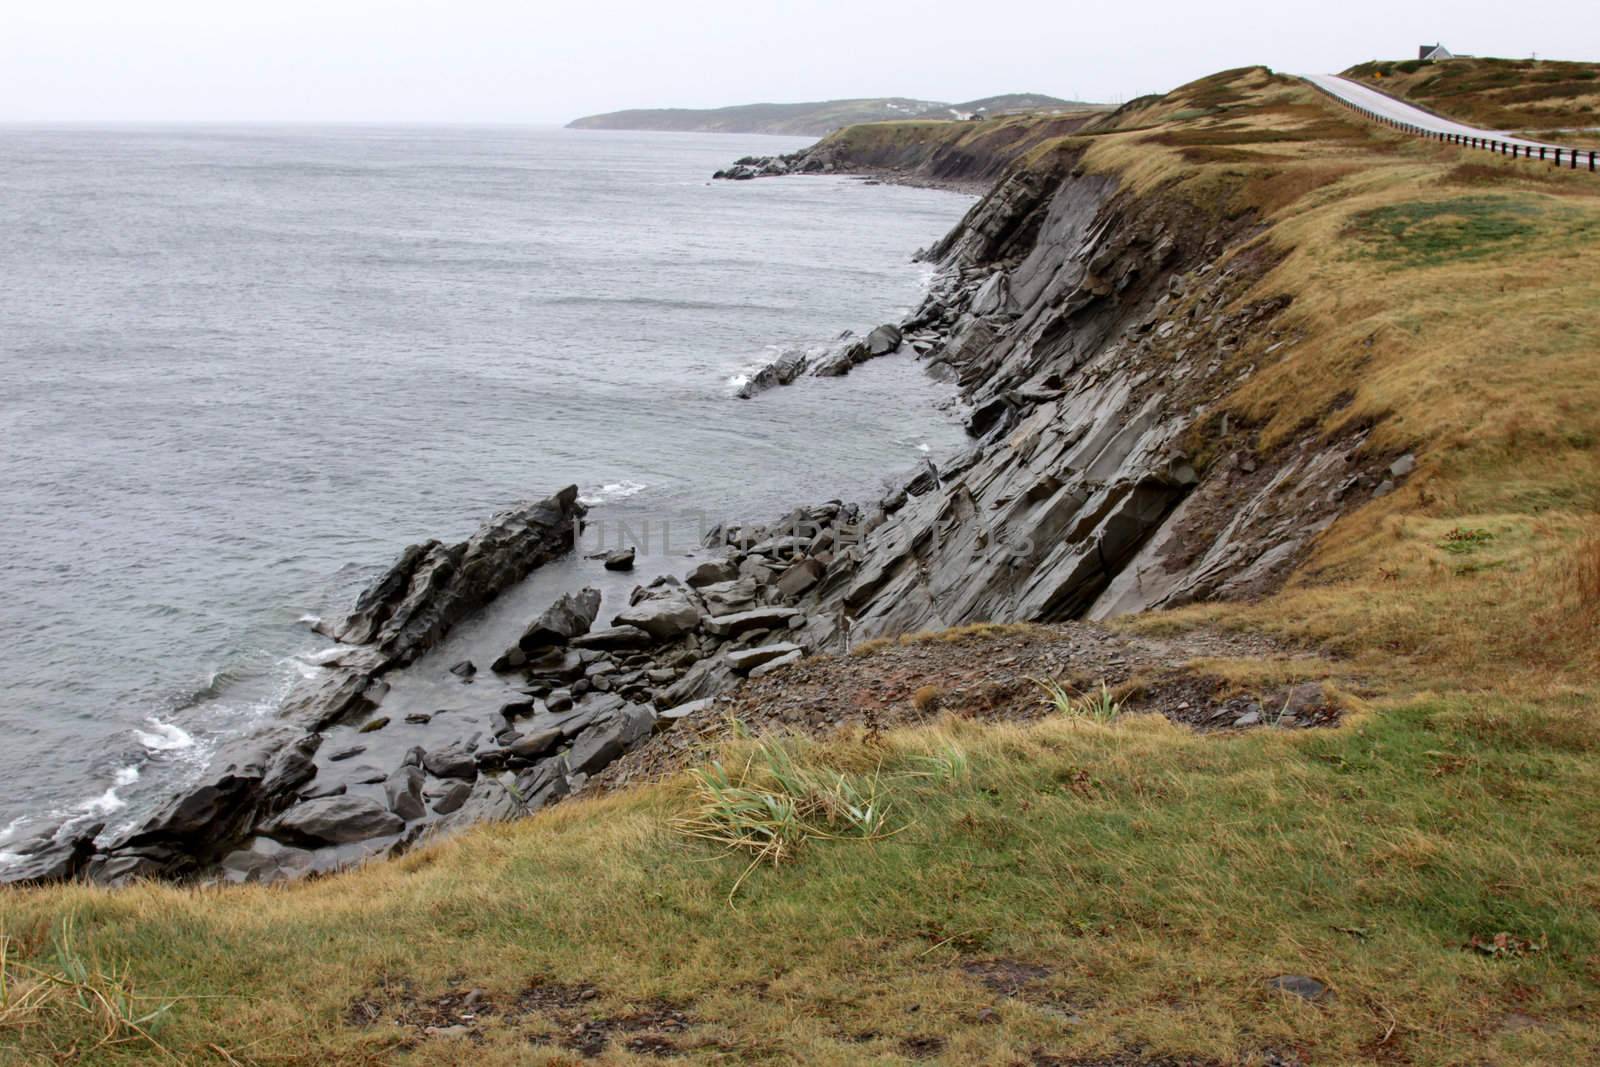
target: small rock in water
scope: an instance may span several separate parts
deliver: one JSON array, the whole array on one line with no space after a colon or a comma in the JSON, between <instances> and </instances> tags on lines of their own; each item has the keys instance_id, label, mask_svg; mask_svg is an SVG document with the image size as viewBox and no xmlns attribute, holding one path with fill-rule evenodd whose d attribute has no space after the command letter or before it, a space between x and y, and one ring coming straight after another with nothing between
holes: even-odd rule
<instances>
[{"instance_id":1,"label":"small rock in water","mask_svg":"<svg viewBox=\"0 0 1600 1067\"><path fill-rule=\"evenodd\" d=\"M432 715L428 713L409 713L404 717L404 721L409 724L418 725L424 725L431 721Z\"/></svg>"},{"instance_id":2,"label":"small rock in water","mask_svg":"<svg viewBox=\"0 0 1600 1067\"><path fill-rule=\"evenodd\" d=\"M340 762L361 754L366 751L366 746L362 745L355 745L334 752L329 755L330 762Z\"/></svg>"},{"instance_id":3,"label":"small rock in water","mask_svg":"<svg viewBox=\"0 0 1600 1067\"><path fill-rule=\"evenodd\" d=\"M390 721L389 717L381 717L368 722L361 727L358 732L364 734L378 731L387 726Z\"/></svg>"},{"instance_id":4,"label":"small rock in water","mask_svg":"<svg viewBox=\"0 0 1600 1067\"><path fill-rule=\"evenodd\" d=\"M634 548L629 548L624 550L612 553L606 556L603 565L606 570L615 571L629 571L633 569L635 563L636 553Z\"/></svg>"},{"instance_id":5,"label":"small rock in water","mask_svg":"<svg viewBox=\"0 0 1600 1067\"><path fill-rule=\"evenodd\" d=\"M469 678L473 676L477 673L477 669L474 663L470 660L464 660L453 665L449 669L451 673L462 678Z\"/></svg>"}]
</instances>

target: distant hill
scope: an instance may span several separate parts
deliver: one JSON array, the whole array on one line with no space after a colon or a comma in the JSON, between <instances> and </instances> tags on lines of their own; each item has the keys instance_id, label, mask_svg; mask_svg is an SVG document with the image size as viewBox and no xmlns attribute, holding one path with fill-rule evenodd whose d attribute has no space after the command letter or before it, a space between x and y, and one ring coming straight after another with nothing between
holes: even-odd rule
<instances>
[{"instance_id":1,"label":"distant hill","mask_svg":"<svg viewBox=\"0 0 1600 1067\"><path fill-rule=\"evenodd\" d=\"M570 122L567 128L621 130L782 134L820 137L840 128L861 123L913 119L967 119L971 117L1077 107L1084 105L1042 94L1016 93L988 97L956 104L907 98L852 99L781 104L761 103L710 109L635 109L583 117Z\"/></svg>"}]
</instances>

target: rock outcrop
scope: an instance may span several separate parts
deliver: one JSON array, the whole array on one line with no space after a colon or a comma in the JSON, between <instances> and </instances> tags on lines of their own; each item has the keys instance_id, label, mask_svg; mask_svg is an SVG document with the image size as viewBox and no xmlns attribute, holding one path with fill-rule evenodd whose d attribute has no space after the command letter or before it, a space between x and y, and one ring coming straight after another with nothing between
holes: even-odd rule
<instances>
[{"instance_id":1,"label":"rock outcrop","mask_svg":"<svg viewBox=\"0 0 1600 1067\"><path fill-rule=\"evenodd\" d=\"M385 669L409 664L433 646L458 623L476 613L543 563L571 549L584 508L577 500L577 486L568 486L552 497L497 515L467 541L448 546L436 541L408 547L394 566L361 595L353 611L343 620L319 623L316 630L344 644L370 646L378 653Z\"/></svg>"}]
</instances>

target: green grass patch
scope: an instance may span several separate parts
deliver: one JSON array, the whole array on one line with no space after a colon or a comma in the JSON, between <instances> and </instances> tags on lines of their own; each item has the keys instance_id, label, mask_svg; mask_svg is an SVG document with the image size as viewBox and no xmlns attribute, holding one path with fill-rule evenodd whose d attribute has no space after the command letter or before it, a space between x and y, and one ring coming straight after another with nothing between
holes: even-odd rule
<instances>
[{"instance_id":1,"label":"green grass patch","mask_svg":"<svg viewBox=\"0 0 1600 1067\"><path fill-rule=\"evenodd\" d=\"M1428 266L1452 261L1477 259L1503 251L1508 242L1531 238L1538 232L1536 221L1541 212L1537 207L1505 198L1489 197L1465 197L1442 201L1407 203L1365 211L1353 217L1347 232L1358 241L1365 255L1396 266Z\"/></svg>"}]
</instances>

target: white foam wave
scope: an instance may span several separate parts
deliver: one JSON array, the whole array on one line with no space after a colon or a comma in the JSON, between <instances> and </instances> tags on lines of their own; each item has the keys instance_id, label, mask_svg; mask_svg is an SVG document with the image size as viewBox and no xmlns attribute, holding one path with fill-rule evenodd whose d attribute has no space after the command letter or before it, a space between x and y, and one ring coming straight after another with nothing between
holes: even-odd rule
<instances>
[{"instance_id":1,"label":"white foam wave","mask_svg":"<svg viewBox=\"0 0 1600 1067\"><path fill-rule=\"evenodd\" d=\"M171 751L191 748L195 743L194 738L180 727L164 722L151 715L146 720L153 728L149 731L135 729L134 733L139 742L146 748L153 751Z\"/></svg>"},{"instance_id":2,"label":"white foam wave","mask_svg":"<svg viewBox=\"0 0 1600 1067\"><path fill-rule=\"evenodd\" d=\"M647 489L646 485L630 481L608 483L586 494L580 496L579 501L587 506L631 497Z\"/></svg>"},{"instance_id":3,"label":"white foam wave","mask_svg":"<svg viewBox=\"0 0 1600 1067\"><path fill-rule=\"evenodd\" d=\"M308 613L299 617L297 621L301 623L314 626L322 621L321 616Z\"/></svg>"},{"instance_id":4,"label":"white foam wave","mask_svg":"<svg viewBox=\"0 0 1600 1067\"><path fill-rule=\"evenodd\" d=\"M305 652L294 657L294 662L297 669L305 665L320 667L337 658L350 652L349 647L336 645L325 649ZM306 675L306 671L301 670L302 675Z\"/></svg>"},{"instance_id":5,"label":"white foam wave","mask_svg":"<svg viewBox=\"0 0 1600 1067\"><path fill-rule=\"evenodd\" d=\"M127 805L125 801L117 795L116 790L113 786L100 795L82 803L78 806L78 810L99 815L109 814Z\"/></svg>"}]
</instances>

